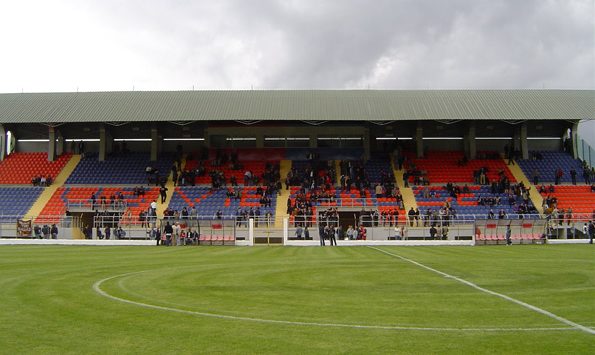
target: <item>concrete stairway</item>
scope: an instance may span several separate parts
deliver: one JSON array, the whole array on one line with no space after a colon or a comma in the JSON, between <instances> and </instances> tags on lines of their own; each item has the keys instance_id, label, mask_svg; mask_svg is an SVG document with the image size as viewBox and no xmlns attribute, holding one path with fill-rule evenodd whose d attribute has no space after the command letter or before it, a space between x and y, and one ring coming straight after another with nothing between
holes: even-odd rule
<instances>
[{"instance_id":1,"label":"concrete stairway","mask_svg":"<svg viewBox=\"0 0 595 355\"><path fill-rule=\"evenodd\" d=\"M522 182L526 187L530 187L530 197L533 204L539 213L543 215L543 210L542 206L543 202L543 197L539 194L537 186L533 185L529 179L525 175L517 163L515 161L514 165L508 165L508 168L511 172L517 181L518 182ZM504 159L505 163L509 163L507 159Z\"/></svg>"},{"instance_id":2,"label":"concrete stairway","mask_svg":"<svg viewBox=\"0 0 595 355\"><path fill-rule=\"evenodd\" d=\"M398 170L394 163L394 159L391 159L391 164L394 176L395 176L397 185L399 188L403 198L403 202L405 211L408 211L412 206L415 210L417 208L417 204L412 188L408 187L405 187L403 176L404 170Z\"/></svg>"},{"instance_id":3,"label":"concrete stairway","mask_svg":"<svg viewBox=\"0 0 595 355\"><path fill-rule=\"evenodd\" d=\"M156 209L157 218L164 218L164 212L169 205L173 197L175 190L175 185L173 179L173 173L170 172L168 176L167 183L166 181L165 187L167 190L167 195L166 199L164 203L160 203L160 197L158 197L157 202L157 211ZM184 155L180 162L180 171L184 171L184 168L186 164L186 156Z\"/></svg>"},{"instance_id":4,"label":"concrete stairway","mask_svg":"<svg viewBox=\"0 0 595 355\"><path fill-rule=\"evenodd\" d=\"M67 179L75 169L81 159L81 155L75 155L73 154L60 173L55 178L54 182L50 186L45 188L36 201L24 217L26 219L32 219L39 216L45 206L57 190L64 185ZM72 239L85 239L81 229L72 227Z\"/></svg>"},{"instance_id":5,"label":"concrete stairway","mask_svg":"<svg viewBox=\"0 0 595 355\"><path fill-rule=\"evenodd\" d=\"M292 162L289 160L281 160L280 165L280 176L282 184L281 194L277 196L276 204L275 217L275 221L274 226L277 228L283 228L283 218L288 217L287 212L287 200L290 195L290 191L285 189L285 185L284 181L292 166Z\"/></svg>"},{"instance_id":6,"label":"concrete stairway","mask_svg":"<svg viewBox=\"0 0 595 355\"><path fill-rule=\"evenodd\" d=\"M81 159L81 155L72 155L70 159L59 174L55 177L54 181L51 186L45 188L36 201L27 213L24 218L29 219L36 217L39 215L47 203L58 189L63 186L66 180L74 170Z\"/></svg>"}]
</instances>

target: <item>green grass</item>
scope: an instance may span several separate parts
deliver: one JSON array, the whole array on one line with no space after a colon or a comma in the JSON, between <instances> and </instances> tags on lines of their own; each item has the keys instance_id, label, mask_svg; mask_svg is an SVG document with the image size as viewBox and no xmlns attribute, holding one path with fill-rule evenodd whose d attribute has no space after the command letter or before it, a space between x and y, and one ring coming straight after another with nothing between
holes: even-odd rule
<instances>
[{"instance_id":1,"label":"green grass","mask_svg":"<svg viewBox=\"0 0 595 355\"><path fill-rule=\"evenodd\" d=\"M591 353L595 347L595 336L579 330L526 330L532 328L571 328L561 322L397 258L366 247L337 248L247 247L115 247L5 246L0 249L0 353L172 353L272 353L279 354L328 353L425 353ZM507 247L387 247L381 248L494 291L533 305L584 326L595 328L595 249L589 245L540 245ZM358 328L262 322L201 316L193 312L278 321L354 325L435 328L430 330ZM187 311L183 313L126 303L102 296L92 288L97 281L117 275L101 284L101 289L112 296L140 303Z\"/></svg>"}]
</instances>

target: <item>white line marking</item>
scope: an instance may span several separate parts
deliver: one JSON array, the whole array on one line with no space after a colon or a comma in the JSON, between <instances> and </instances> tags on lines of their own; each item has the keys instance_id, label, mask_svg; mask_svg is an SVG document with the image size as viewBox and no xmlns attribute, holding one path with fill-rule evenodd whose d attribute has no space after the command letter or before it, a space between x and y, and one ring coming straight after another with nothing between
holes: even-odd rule
<instances>
[{"instance_id":1,"label":"white line marking","mask_svg":"<svg viewBox=\"0 0 595 355\"><path fill-rule=\"evenodd\" d=\"M539 313L554 319L560 322L587 333L595 335L595 330L577 323L571 321L540 308L508 296L479 286L471 282L438 270L397 254L392 253L375 247L367 246L370 248L391 256L392 256L443 276L447 278L450 278L478 290L501 298L517 304L521 306Z\"/></svg>"},{"instance_id":2,"label":"white line marking","mask_svg":"<svg viewBox=\"0 0 595 355\"><path fill-rule=\"evenodd\" d=\"M344 328L367 329L394 330L428 331L469 332L491 332L540 331L574 331L574 328L566 327L518 328L456 328L422 327L400 326L367 325L332 323L323 323L294 321L265 319L226 315L212 313L193 311L170 307L156 305L124 299L110 294L101 289L101 285L105 282L114 279L140 273L149 272L153 270L146 270L144 271L134 272L116 275L99 280L93 284L93 290L100 295L107 298L124 303L147 308L184 314L222 319L246 321L262 323L279 324L298 326L335 327Z\"/></svg>"}]
</instances>

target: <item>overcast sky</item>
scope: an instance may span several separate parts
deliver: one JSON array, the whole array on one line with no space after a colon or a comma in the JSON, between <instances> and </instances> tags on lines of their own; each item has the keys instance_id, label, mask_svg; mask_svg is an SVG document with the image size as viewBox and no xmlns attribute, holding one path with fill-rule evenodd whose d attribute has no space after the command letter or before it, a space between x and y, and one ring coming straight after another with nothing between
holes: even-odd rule
<instances>
[{"instance_id":1,"label":"overcast sky","mask_svg":"<svg viewBox=\"0 0 595 355\"><path fill-rule=\"evenodd\" d=\"M0 92L87 91L123 90L173 90L205 89L407 89L564 88L595 89L595 0L220 0L51 0L0 0Z\"/></svg>"}]
</instances>

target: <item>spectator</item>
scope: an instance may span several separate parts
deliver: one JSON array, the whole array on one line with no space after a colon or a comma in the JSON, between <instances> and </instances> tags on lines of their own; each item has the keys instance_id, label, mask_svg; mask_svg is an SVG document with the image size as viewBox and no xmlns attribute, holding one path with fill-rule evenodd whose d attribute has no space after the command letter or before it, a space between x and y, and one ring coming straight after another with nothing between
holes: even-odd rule
<instances>
[{"instance_id":1,"label":"spectator","mask_svg":"<svg viewBox=\"0 0 595 355\"><path fill-rule=\"evenodd\" d=\"M539 179L540 175L538 170L534 168L532 174L533 184L537 186L539 183Z\"/></svg>"},{"instance_id":2,"label":"spectator","mask_svg":"<svg viewBox=\"0 0 595 355\"><path fill-rule=\"evenodd\" d=\"M34 237L38 239L42 239L42 234L41 227L38 226L40 225L35 225L33 229L34 233Z\"/></svg>"},{"instance_id":3,"label":"spectator","mask_svg":"<svg viewBox=\"0 0 595 355\"><path fill-rule=\"evenodd\" d=\"M44 239L49 239L50 237L50 228L46 223L42 228L42 232Z\"/></svg>"},{"instance_id":4,"label":"spectator","mask_svg":"<svg viewBox=\"0 0 595 355\"><path fill-rule=\"evenodd\" d=\"M570 170L570 174L572 183L574 185L576 185L577 180L576 182L577 171L574 168Z\"/></svg>"},{"instance_id":5,"label":"spectator","mask_svg":"<svg viewBox=\"0 0 595 355\"><path fill-rule=\"evenodd\" d=\"M302 229L301 225L298 225L295 232L295 235L298 240L301 240L302 238L303 229Z\"/></svg>"},{"instance_id":6,"label":"spectator","mask_svg":"<svg viewBox=\"0 0 595 355\"><path fill-rule=\"evenodd\" d=\"M436 239L437 231L437 230L434 224L432 224L429 231L430 235L430 237L432 240Z\"/></svg>"},{"instance_id":7,"label":"spectator","mask_svg":"<svg viewBox=\"0 0 595 355\"><path fill-rule=\"evenodd\" d=\"M555 173L555 185L559 185L564 174L562 170L563 169L558 168Z\"/></svg>"}]
</instances>

